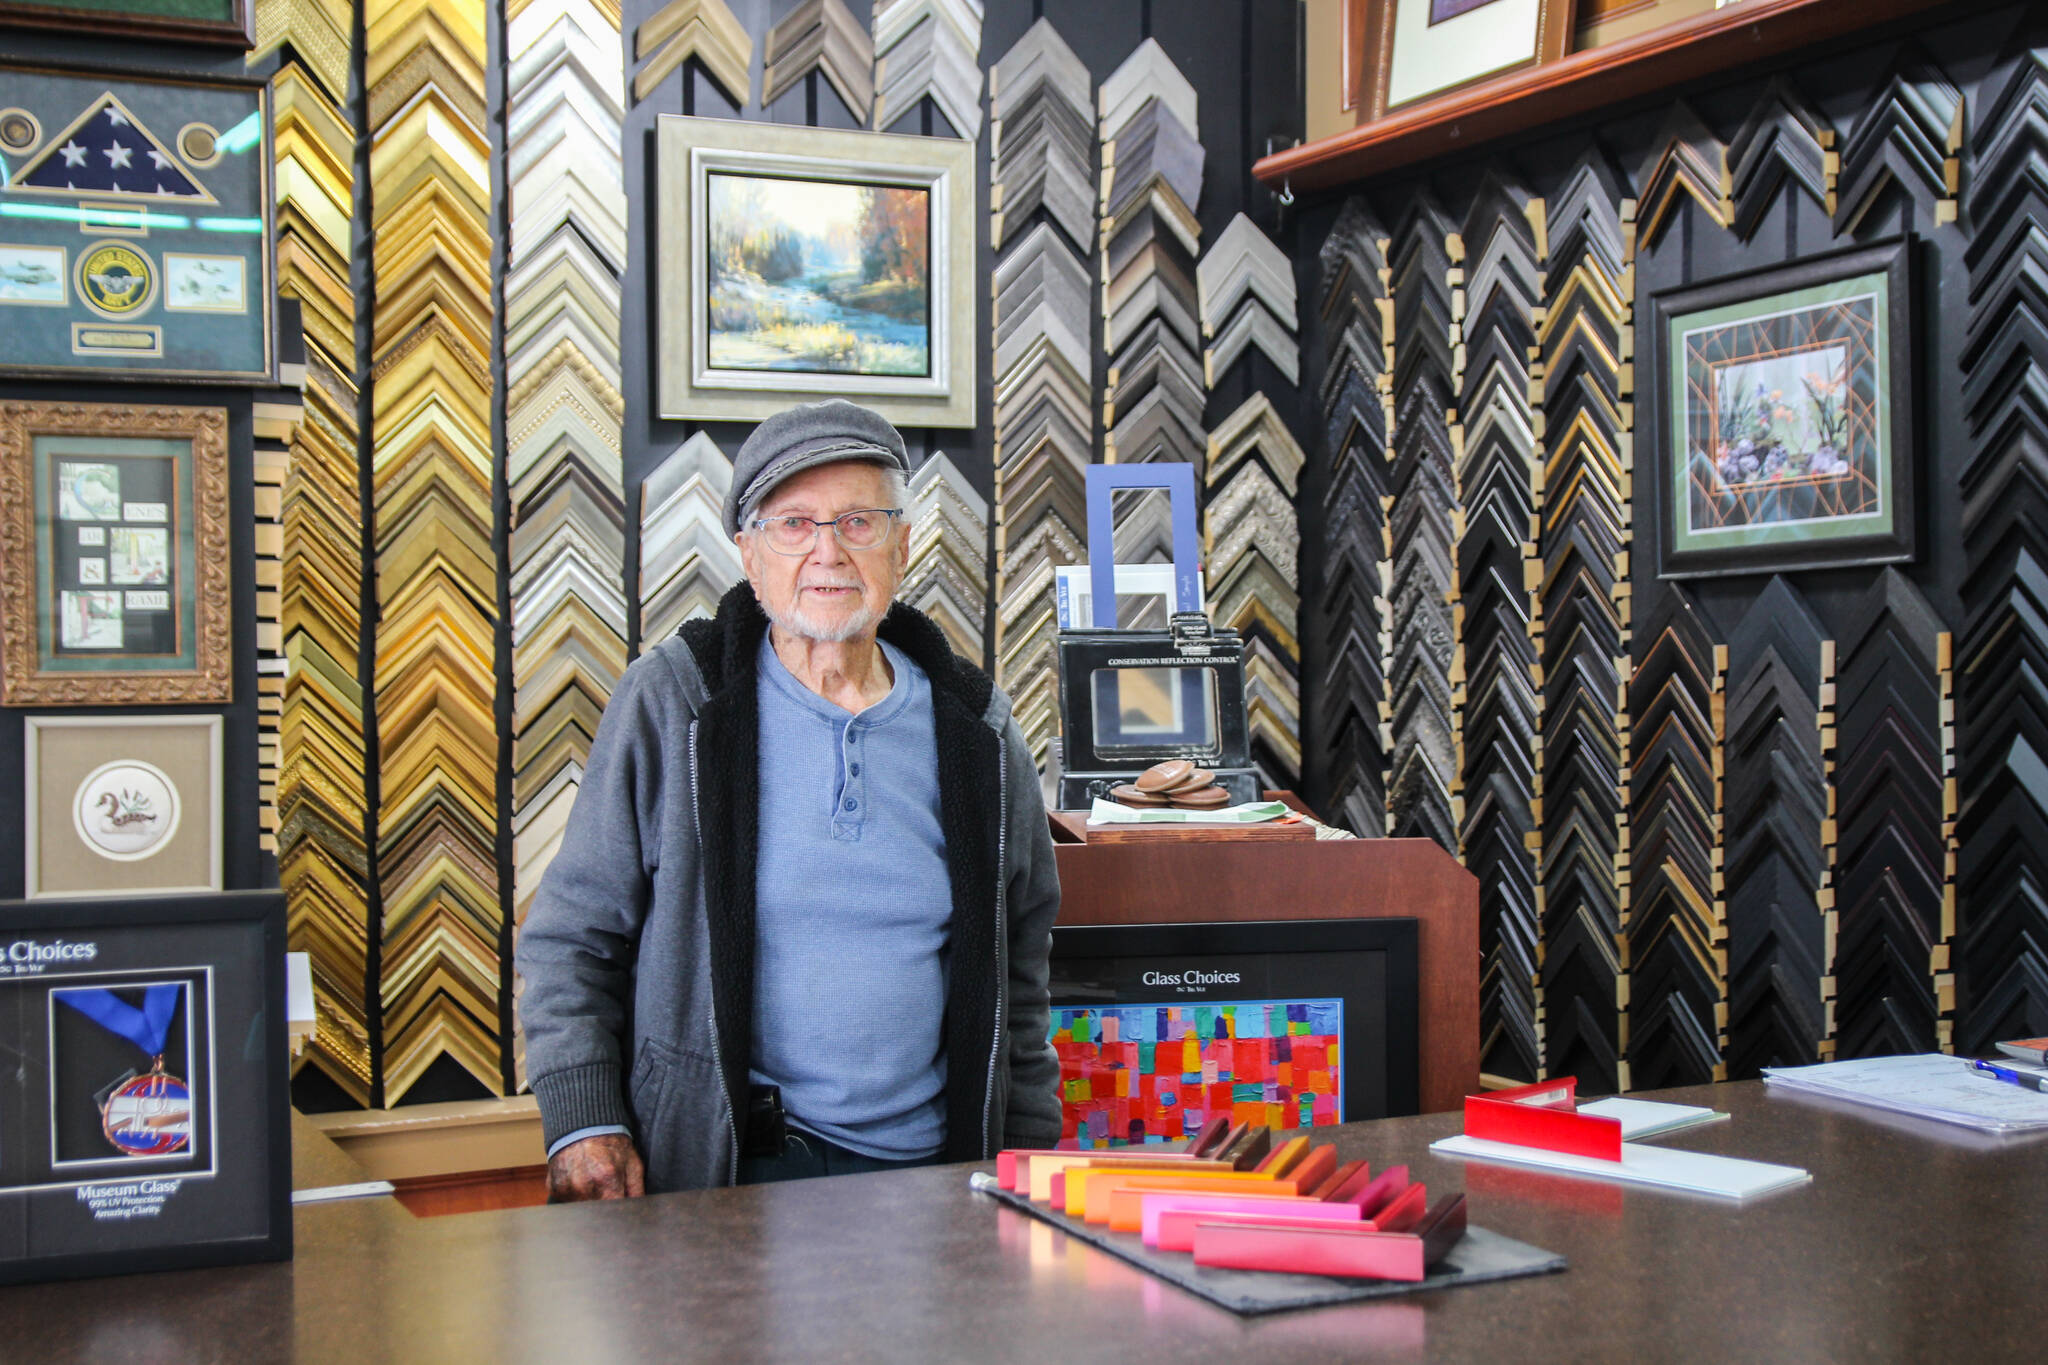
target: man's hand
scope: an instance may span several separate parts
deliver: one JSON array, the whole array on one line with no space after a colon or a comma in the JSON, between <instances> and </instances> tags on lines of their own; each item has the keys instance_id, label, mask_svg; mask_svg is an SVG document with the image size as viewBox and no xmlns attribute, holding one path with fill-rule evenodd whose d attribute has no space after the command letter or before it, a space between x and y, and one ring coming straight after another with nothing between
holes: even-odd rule
<instances>
[{"instance_id":1,"label":"man's hand","mask_svg":"<svg viewBox=\"0 0 2048 1365\"><path fill-rule=\"evenodd\" d=\"M553 1203L638 1197L644 1194L644 1164L630 1137L624 1134L602 1134L578 1141L558 1151L548 1164L548 1202Z\"/></svg>"}]
</instances>

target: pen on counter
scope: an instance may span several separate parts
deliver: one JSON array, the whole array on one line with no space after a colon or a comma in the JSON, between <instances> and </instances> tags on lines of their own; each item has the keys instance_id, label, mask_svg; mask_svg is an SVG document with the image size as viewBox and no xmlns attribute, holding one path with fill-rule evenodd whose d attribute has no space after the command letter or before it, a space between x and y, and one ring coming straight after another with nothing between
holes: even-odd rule
<instances>
[{"instance_id":1,"label":"pen on counter","mask_svg":"<svg viewBox=\"0 0 2048 1365\"><path fill-rule=\"evenodd\" d=\"M1973 1070L1988 1075L1991 1079L2024 1087L2039 1092L2044 1092L2043 1078L2025 1074L1981 1060L1972 1062Z\"/></svg>"}]
</instances>

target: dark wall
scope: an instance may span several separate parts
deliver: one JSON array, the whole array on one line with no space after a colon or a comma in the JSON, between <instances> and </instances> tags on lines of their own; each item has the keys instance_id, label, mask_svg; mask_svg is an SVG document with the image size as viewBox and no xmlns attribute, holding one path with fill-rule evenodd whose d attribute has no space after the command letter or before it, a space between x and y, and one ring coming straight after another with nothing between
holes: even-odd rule
<instances>
[{"instance_id":1,"label":"dark wall","mask_svg":"<svg viewBox=\"0 0 2048 1365\"><path fill-rule=\"evenodd\" d=\"M1822 639L1847 651L1884 568L1831 568L1770 575L1663 579L1653 470L1666 447L1646 359L1652 300L1661 291L1738 276L1854 246L1904 236L1915 269L1912 308L1916 423L1910 446L1919 468L1917 553L1897 568L1957 644L1951 675L1961 697L1962 830L1968 840L1973 789L1992 790L1997 780L1989 743L1972 778L1972 722L1990 728L1995 718L1970 714L1972 679L1962 674L1968 632L1992 610L1990 587L1971 585L1993 548L1965 536L1964 477L1983 455L1972 439L1965 399L1972 245L2008 226L1983 212L2008 186L1973 179L1989 105L2040 44L2037 7L1955 4L1914 21L1662 92L1540 134L1335 192L1304 206L1297 263L1305 313L1304 391L1310 394L1328 368L1331 338L1321 335L1309 302L1318 298L1318 253L1349 197L1395 232L1417 203L1433 194L1450 225L1462 225L1485 176L1517 182L1554 205L1574 171L1590 156L1603 156L1617 173L1621 197L1641 195L1680 100L1728 143L1776 78L1784 78L1834 130L1839 147L1870 120L1896 116L1892 75L1917 57L1962 94L1965 122L1959 223L1938 222L1938 193L1903 172L1852 231L1839 232L1820 203L1794 188L1783 188L1748 238L1724 226L1686 194L1656 237L1635 253L1631 291L1634 333L1633 494L1625 588L1635 636L1623 643L1638 669L1646 659L1645 623L1661 619L1682 596L1711 642L1734 644L1724 697L1732 708L1764 640L1788 650L1799 602L1819 625L1810 643L1817 673ZM1829 750L1834 770L1822 769L1822 744L1839 741L1832 730L1814 738L1814 706L1825 716L1832 689L1808 688L1806 734L1778 729L1738 737L1732 712L1726 737L1729 794L1714 852L1728 876L1719 1000L1701 1003L1704 1038L1681 1065L1672 1051L1645 1057L1645 1029L1669 1028L1653 1011L1692 988L1644 976L1646 898L1639 856L1633 898L1626 878L1615 889L1611 921L1582 931L1549 918L1558 905L1553 884L1548 909L1489 901L1485 919L1489 973L1516 974L1504 927L1525 915L1549 961L1533 968L1551 1029L1548 1070L1577 1073L1585 1089L1712 1078L1713 1067L1751 1075L1761 1063L1811 1061L1856 1051L1978 1045L2048 1009L2040 993L1992 979L2038 958L2041 947L2021 931L2039 918L2012 895L2011 884L1972 897L1966 843L1960 928L1948 921L1957 962L1978 953L1979 965L1961 969L1961 1004L1937 1008L1951 945L1944 936L1938 892L1955 895L1958 879L1933 849L1936 895L1828 903L1835 889L1872 869L1856 864L1853 830L1806 828L1785 813L1808 788L1840 783L1842 753ZM1327 503L1336 452L1319 436L1302 495L1304 604L1315 604L1330 570ZM1738 866L1761 822L1785 821L1792 863L1810 854L1829 880L1788 902L1764 884L1777 874ZM1340 625L1305 605L1304 714L1318 716L1317 693ZM1582 952L1582 938L1605 935L1623 943L1596 988L1562 989L1558 958ZM1319 802L1344 784L1327 735L1307 735L1305 788ZM1924 717L1917 693L1897 708L1908 713L1913 737L1895 740L1935 764L1946 762L1929 692ZM1933 632L1910 644L1901 635L1893 665L1933 686ZM1487 1070L1503 1076L1518 1074L1497 1046L1503 1006L1489 997ZM1742 787L1745 765L1792 760L1798 772L1776 785ZM1541 839L1554 850L1568 792L1542 791ZM1941 774L1930 770L1910 794L1939 814ZM1590 1052L1557 1056L1560 1029L1595 1034ZM1892 956L1864 973L1852 929ZM1636 991L1618 1008L1611 987L1634 970ZM1628 782L1627 715L1623 707L1620 782ZM1635 773L1634 818L1642 820L1643 772ZM1776 623L1758 603L1792 602ZM1550 261L1552 290L1571 262ZM1617 840L1624 864L1632 857L1626 835ZM1845 786L1833 794L1846 804L1859 798ZM1718 1027L1705 1004L1727 1011ZM2013 667L2030 658L2012 645ZM1881 808L1866 812L1873 822L1889 818Z\"/></svg>"},{"instance_id":2,"label":"dark wall","mask_svg":"<svg viewBox=\"0 0 2048 1365\"><path fill-rule=\"evenodd\" d=\"M1301 121L1299 6L1287 0L993 0L986 5L980 60L986 72L1040 16L1050 20L1100 83L1148 36L1158 39L1200 96L1200 137L1207 155L1204 194L1197 210L1208 241L1241 210L1272 231L1278 201L1249 174L1269 138L1299 139ZM655 214L655 122L664 113L840 128L860 127L827 82L814 74L766 107L735 107L720 88L693 63L628 112L625 127L629 224L633 254L625 274L622 334L626 338L624 460L628 495L671 452L699 428L696 424L654 418L655 355L650 341L665 229ZM979 358L978 425L972 430L906 431L914 461L944 450L983 495L994 499L989 357L985 345ZM1237 368L1211 400L1210 419L1229 412L1261 386L1279 402L1292 390L1262 356ZM753 89L759 95L767 30L796 6L796 0L734 0L733 11L754 37ZM950 135L945 119L925 102L884 131ZM979 202L987 213L990 157L985 85L977 158ZM729 456L751 429L744 423L703 424ZM661 0L627 0L623 24L626 33L661 8ZM637 601L637 535L629 520L627 599ZM986 337L990 324L986 284L975 289L975 334ZM986 230L978 233L981 281L991 278L994 261ZM870 19L869 0L848 0L849 10L864 23ZM1100 316L1092 324L1099 349Z\"/></svg>"}]
</instances>

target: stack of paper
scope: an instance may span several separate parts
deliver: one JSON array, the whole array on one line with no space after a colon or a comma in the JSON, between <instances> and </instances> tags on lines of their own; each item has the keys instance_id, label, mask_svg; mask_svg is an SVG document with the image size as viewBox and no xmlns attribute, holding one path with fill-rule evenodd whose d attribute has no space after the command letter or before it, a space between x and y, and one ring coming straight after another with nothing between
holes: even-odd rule
<instances>
[{"instance_id":1,"label":"stack of paper","mask_svg":"<svg viewBox=\"0 0 2048 1365\"><path fill-rule=\"evenodd\" d=\"M1578 1105L1576 1113L1616 1119L1622 1124L1622 1140L1626 1142L1667 1135L1694 1127L1728 1120L1729 1114L1704 1107L1613 1097Z\"/></svg>"},{"instance_id":2,"label":"stack of paper","mask_svg":"<svg viewBox=\"0 0 2048 1365\"><path fill-rule=\"evenodd\" d=\"M1806 1092L1995 1133L2017 1133L2048 1130L2048 1095L2002 1081L1974 1069L1968 1059L1939 1054L1879 1058L1795 1068L1765 1068L1764 1081L1783 1089Z\"/></svg>"},{"instance_id":3,"label":"stack of paper","mask_svg":"<svg viewBox=\"0 0 2048 1365\"><path fill-rule=\"evenodd\" d=\"M1811 1180L1805 1169L1624 1142L1619 1162L1458 1135L1431 1144L1431 1151L1441 1156L1483 1160L1658 1188L1671 1189L1741 1200Z\"/></svg>"}]
</instances>

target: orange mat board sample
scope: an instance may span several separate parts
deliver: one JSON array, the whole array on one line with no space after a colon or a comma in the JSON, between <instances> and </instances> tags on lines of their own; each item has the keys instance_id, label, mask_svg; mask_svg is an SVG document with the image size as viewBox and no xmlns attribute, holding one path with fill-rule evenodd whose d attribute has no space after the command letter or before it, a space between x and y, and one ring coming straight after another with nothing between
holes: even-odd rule
<instances>
[{"instance_id":1,"label":"orange mat board sample","mask_svg":"<svg viewBox=\"0 0 2048 1365\"><path fill-rule=\"evenodd\" d=\"M1091 1193L1090 1202L1078 1211L1069 1203L1062 1211L1091 1223L1112 1224L1119 1195L1167 1191L1267 1194L1298 1198L1306 1192L1294 1181L1245 1172L1203 1177L1148 1174L1114 1177L1104 1182Z\"/></svg>"}]
</instances>

